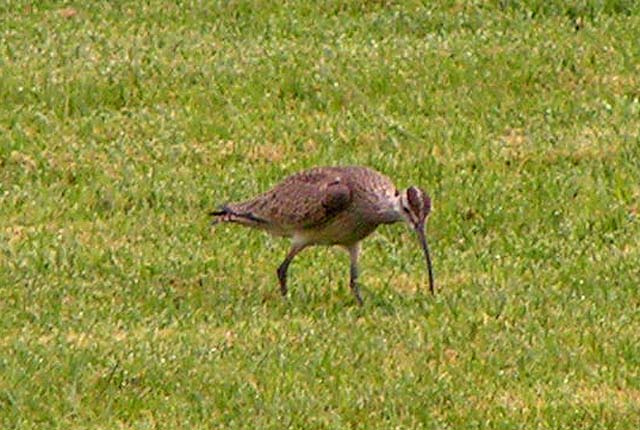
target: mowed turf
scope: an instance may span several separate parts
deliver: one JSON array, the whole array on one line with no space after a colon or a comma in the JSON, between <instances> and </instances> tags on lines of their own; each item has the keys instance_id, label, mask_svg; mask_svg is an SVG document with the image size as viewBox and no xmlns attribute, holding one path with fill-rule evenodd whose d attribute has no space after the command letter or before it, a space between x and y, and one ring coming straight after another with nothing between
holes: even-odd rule
<instances>
[{"instance_id":1,"label":"mowed turf","mask_svg":"<svg viewBox=\"0 0 640 430\"><path fill-rule=\"evenodd\" d=\"M282 1L151 2L5 2L0 8L0 428L7 429L448 429L638 429L640 420L640 3L631 0L531 1ZM385 226L363 243L361 279L365 306L359 309L348 290L348 255L339 250L317 248L304 251L291 265L289 301L280 300L275 271L289 243L230 224L210 229L206 213L224 201L246 199L299 169L332 164L366 164L391 176L399 187L415 184L431 192L434 209L428 226L438 293L430 297L423 257L414 234L403 225Z\"/></svg>"}]
</instances>

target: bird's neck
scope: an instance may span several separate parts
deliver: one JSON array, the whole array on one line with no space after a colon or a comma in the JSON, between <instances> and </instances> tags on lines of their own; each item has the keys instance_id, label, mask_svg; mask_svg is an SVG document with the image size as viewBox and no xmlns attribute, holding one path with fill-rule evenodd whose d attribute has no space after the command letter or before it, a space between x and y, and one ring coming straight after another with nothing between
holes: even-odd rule
<instances>
[{"instance_id":1,"label":"bird's neck","mask_svg":"<svg viewBox=\"0 0 640 430\"><path fill-rule=\"evenodd\" d=\"M394 198L385 201L380 207L378 212L382 223L389 224L398 222L403 221L401 214L401 203L399 198Z\"/></svg>"}]
</instances>

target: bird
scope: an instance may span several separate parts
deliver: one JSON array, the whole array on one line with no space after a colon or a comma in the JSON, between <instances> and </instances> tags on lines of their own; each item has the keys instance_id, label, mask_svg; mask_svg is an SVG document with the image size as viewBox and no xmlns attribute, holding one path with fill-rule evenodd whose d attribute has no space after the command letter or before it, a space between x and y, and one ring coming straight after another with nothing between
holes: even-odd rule
<instances>
[{"instance_id":1,"label":"bird","mask_svg":"<svg viewBox=\"0 0 640 430\"><path fill-rule=\"evenodd\" d=\"M287 273L292 260L304 249L311 246L340 246L348 251L350 258L350 289L359 305L363 304L358 281L359 271L358 260L361 248L360 242L383 224L404 222L412 226L418 236L426 260L431 294L435 291L433 271L425 230L426 224L432 209L430 196L419 187L411 186L400 191L389 177L371 168L362 166L329 166L312 168L290 175L267 191L245 201L224 204L208 214L212 217L211 224L233 223L266 231L272 235L291 238L291 246L284 260L276 269L281 294L285 299L288 291Z\"/></svg>"}]
</instances>

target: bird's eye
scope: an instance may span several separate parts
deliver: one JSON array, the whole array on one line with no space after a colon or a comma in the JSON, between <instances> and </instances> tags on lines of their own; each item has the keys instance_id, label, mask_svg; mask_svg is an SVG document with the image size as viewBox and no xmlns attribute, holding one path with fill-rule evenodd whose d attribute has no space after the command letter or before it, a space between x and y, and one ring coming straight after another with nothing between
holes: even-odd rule
<instances>
[{"instance_id":1,"label":"bird's eye","mask_svg":"<svg viewBox=\"0 0 640 430\"><path fill-rule=\"evenodd\" d=\"M410 211L407 207L403 207L403 211L408 214L410 213Z\"/></svg>"}]
</instances>

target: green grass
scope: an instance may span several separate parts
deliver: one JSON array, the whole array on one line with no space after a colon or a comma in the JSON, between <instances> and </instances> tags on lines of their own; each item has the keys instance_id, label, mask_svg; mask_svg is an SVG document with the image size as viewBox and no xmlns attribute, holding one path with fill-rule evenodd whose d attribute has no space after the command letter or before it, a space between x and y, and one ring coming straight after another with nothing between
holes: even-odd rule
<instances>
[{"instance_id":1,"label":"green grass","mask_svg":"<svg viewBox=\"0 0 640 430\"><path fill-rule=\"evenodd\" d=\"M640 420L640 3L630 0L522 1L277 1L4 2L0 12L0 429L155 429L178 428L317 429L464 428L505 429L638 429ZM384 227L365 242L362 263L364 308L357 308L348 288L348 257L342 251L316 248L306 251L291 265L289 302L280 301L275 272L289 244L254 231L226 225L210 230L206 213L220 202L247 198L291 173L310 166L353 163L372 166L390 175L399 186L418 185L431 192L435 208L428 227L439 290L435 298L428 295L426 271L416 238L402 225Z\"/></svg>"}]
</instances>

